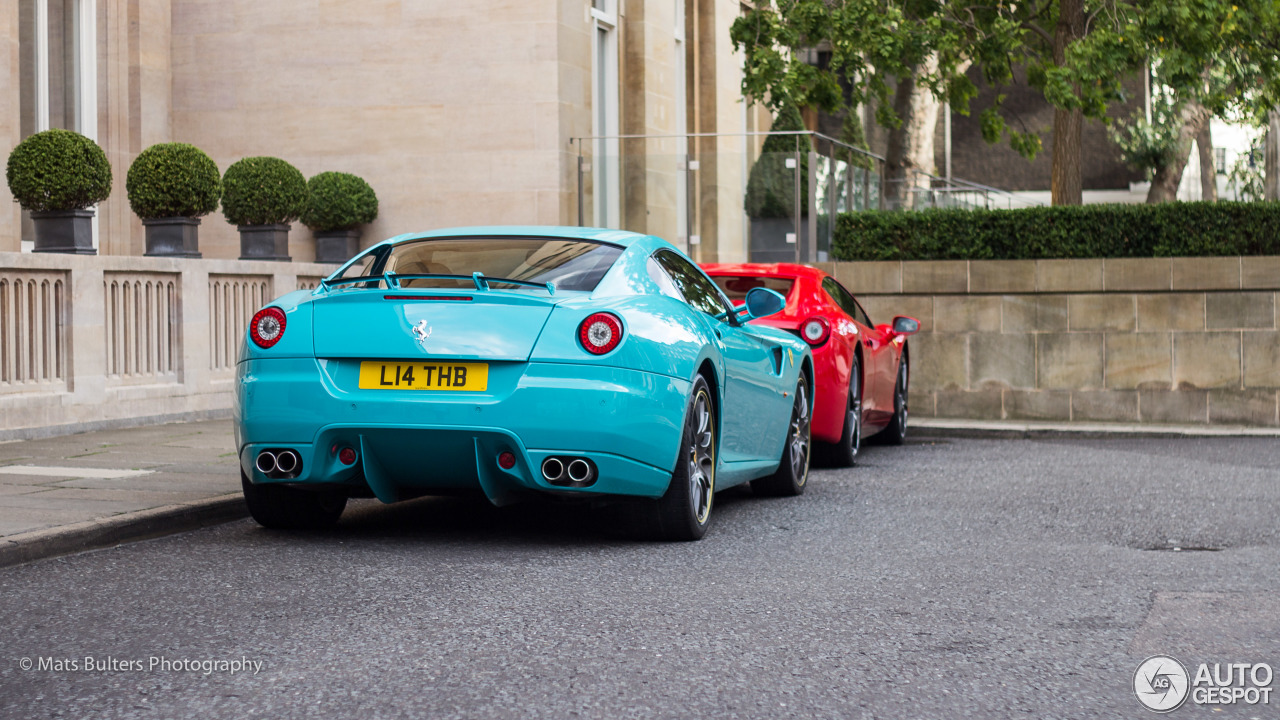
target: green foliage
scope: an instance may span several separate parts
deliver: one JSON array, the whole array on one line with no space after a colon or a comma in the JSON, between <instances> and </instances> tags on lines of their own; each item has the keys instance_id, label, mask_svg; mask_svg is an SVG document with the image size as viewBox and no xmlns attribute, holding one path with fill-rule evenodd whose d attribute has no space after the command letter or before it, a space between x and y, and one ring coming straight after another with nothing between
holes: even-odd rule
<instances>
[{"instance_id":1,"label":"green foliage","mask_svg":"<svg viewBox=\"0 0 1280 720\"><path fill-rule=\"evenodd\" d=\"M262 225L290 223L299 218L307 206L307 183L302 173L286 161L272 157L249 157L235 162L226 171L223 180L222 211L228 222L235 225Z\"/></svg>"},{"instance_id":2,"label":"green foliage","mask_svg":"<svg viewBox=\"0 0 1280 720\"><path fill-rule=\"evenodd\" d=\"M849 108L842 123L839 140L847 145L864 150L869 150L863 126L856 105ZM874 166L873 160L868 156L837 146L833 154L835 159L843 161L855 167L870 169Z\"/></svg>"},{"instance_id":3,"label":"green foliage","mask_svg":"<svg viewBox=\"0 0 1280 720\"><path fill-rule=\"evenodd\" d=\"M313 231L320 232L347 230L372 222L378 215L378 200L372 188L361 178L352 174L336 172L323 172L311 178L307 184L309 198L301 221Z\"/></svg>"},{"instance_id":4,"label":"green foliage","mask_svg":"<svg viewBox=\"0 0 1280 720\"><path fill-rule=\"evenodd\" d=\"M949 209L892 212L868 211L841 214L838 219L832 253L838 260L930 260L1088 258L1266 255L1280 255L1280 203L1195 202L1158 204L1062 206L1004 210L975 210Z\"/></svg>"},{"instance_id":5,"label":"green foliage","mask_svg":"<svg viewBox=\"0 0 1280 720\"><path fill-rule=\"evenodd\" d=\"M201 217L217 209L222 189L220 174L215 162L205 153L195 146L183 143L164 143L151 146L141 152L127 171L126 185L130 206L136 215L143 219L182 217Z\"/></svg>"},{"instance_id":6,"label":"green foliage","mask_svg":"<svg viewBox=\"0 0 1280 720\"><path fill-rule=\"evenodd\" d=\"M11 193L23 208L32 211L63 211L89 208L109 197L112 183L111 167L103 150L89 138L68 130L52 129L31 135L16 146L8 158L6 177Z\"/></svg>"},{"instance_id":7,"label":"green foliage","mask_svg":"<svg viewBox=\"0 0 1280 720\"><path fill-rule=\"evenodd\" d=\"M1143 172L1148 181L1157 172L1167 167L1175 161L1179 146L1179 128L1173 114L1156 113L1151 123L1141 116L1136 116L1128 122L1121 122L1108 129L1109 136L1120 151L1121 159L1134 170Z\"/></svg>"},{"instance_id":8,"label":"green foliage","mask_svg":"<svg viewBox=\"0 0 1280 720\"><path fill-rule=\"evenodd\" d=\"M770 135L764 142L761 154L751 169L746 190L745 209L751 218L789 218L795 214L795 186L797 169L786 167L787 159L794 159L798 147L800 154L799 172L801 178L808 178L808 153L813 149L809 135ZM783 106L773 121L771 132L806 131L798 108L792 104ZM807 205L802 208L802 213L807 212Z\"/></svg>"},{"instance_id":9,"label":"green foliage","mask_svg":"<svg viewBox=\"0 0 1280 720\"><path fill-rule=\"evenodd\" d=\"M1237 196L1247 200L1259 201L1264 199L1265 150L1266 138L1265 133L1257 136L1251 140L1248 152L1240 154L1228 173L1228 182L1236 188Z\"/></svg>"}]
</instances>

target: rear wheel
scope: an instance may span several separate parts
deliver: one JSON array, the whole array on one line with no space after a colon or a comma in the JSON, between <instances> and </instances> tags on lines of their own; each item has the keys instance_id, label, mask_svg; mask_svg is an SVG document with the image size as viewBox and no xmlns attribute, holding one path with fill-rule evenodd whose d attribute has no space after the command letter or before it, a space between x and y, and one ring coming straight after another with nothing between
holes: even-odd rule
<instances>
[{"instance_id":1,"label":"rear wheel","mask_svg":"<svg viewBox=\"0 0 1280 720\"><path fill-rule=\"evenodd\" d=\"M862 399L860 366L856 355L852 359L846 414L840 440L835 444L826 447L826 459L830 465L837 467L850 467L855 464L861 445L862 415Z\"/></svg>"},{"instance_id":2,"label":"rear wheel","mask_svg":"<svg viewBox=\"0 0 1280 720\"><path fill-rule=\"evenodd\" d=\"M878 439L889 445L902 445L905 441L908 422L908 405L907 401L908 389L908 364L907 359L904 355L899 366L899 370L894 393L894 413L888 425L879 435Z\"/></svg>"},{"instance_id":3,"label":"rear wheel","mask_svg":"<svg viewBox=\"0 0 1280 720\"><path fill-rule=\"evenodd\" d=\"M659 538L670 540L697 540L704 536L709 525L714 496L717 455L715 408L708 383L699 375L693 385L676 465L668 490L658 501L651 528Z\"/></svg>"},{"instance_id":4,"label":"rear wheel","mask_svg":"<svg viewBox=\"0 0 1280 720\"><path fill-rule=\"evenodd\" d=\"M778 469L774 474L751 482L753 493L769 496L796 496L804 493L810 464L811 434L811 406L806 374L802 373L795 391L792 411L782 455Z\"/></svg>"},{"instance_id":5,"label":"rear wheel","mask_svg":"<svg viewBox=\"0 0 1280 720\"><path fill-rule=\"evenodd\" d=\"M336 524L345 508L347 497L344 492L325 489L309 490L270 484L252 484L241 470L242 492L251 515L260 525L272 529L295 530L316 530L328 528Z\"/></svg>"}]
</instances>

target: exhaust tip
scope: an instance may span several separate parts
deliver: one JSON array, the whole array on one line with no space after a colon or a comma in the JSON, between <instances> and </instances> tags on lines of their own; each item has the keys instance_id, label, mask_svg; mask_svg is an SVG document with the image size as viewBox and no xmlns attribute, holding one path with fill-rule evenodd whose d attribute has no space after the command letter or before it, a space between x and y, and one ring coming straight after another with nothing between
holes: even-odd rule
<instances>
[{"instance_id":1,"label":"exhaust tip","mask_svg":"<svg viewBox=\"0 0 1280 720\"><path fill-rule=\"evenodd\" d=\"M567 470L569 478L575 482L584 482L590 479L592 472L591 465L584 459L579 458L571 461L568 466Z\"/></svg>"},{"instance_id":2,"label":"exhaust tip","mask_svg":"<svg viewBox=\"0 0 1280 720\"><path fill-rule=\"evenodd\" d=\"M286 474L291 473L298 468L300 461L299 455L291 450L286 450L279 453L276 459L276 466L279 471Z\"/></svg>"},{"instance_id":3,"label":"exhaust tip","mask_svg":"<svg viewBox=\"0 0 1280 720\"><path fill-rule=\"evenodd\" d=\"M549 457L543 462L541 467L544 478L549 481L554 482L559 480L564 476L565 468L563 462L557 458L553 457Z\"/></svg>"},{"instance_id":4,"label":"exhaust tip","mask_svg":"<svg viewBox=\"0 0 1280 720\"><path fill-rule=\"evenodd\" d=\"M277 460L275 455L269 451L262 451L256 458L255 466L261 472L265 474L269 474L276 470L277 466Z\"/></svg>"}]
</instances>

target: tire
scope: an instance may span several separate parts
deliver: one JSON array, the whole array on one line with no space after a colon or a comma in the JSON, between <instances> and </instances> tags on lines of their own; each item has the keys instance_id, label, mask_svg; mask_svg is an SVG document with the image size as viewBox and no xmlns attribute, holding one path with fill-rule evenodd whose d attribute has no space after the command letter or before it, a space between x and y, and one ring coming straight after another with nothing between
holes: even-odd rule
<instances>
[{"instance_id":1,"label":"tire","mask_svg":"<svg viewBox=\"0 0 1280 720\"><path fill-rule=\"evenodd\" d=\"M862 412L862 401L860 365L857 356L854 355L850 373L849 394L841 437L838 443L825 446L825 458L828 465L835 467L850 467L855 465L861 446Z\"/></svg>"},{"instance_id":2,"label":"tire","mask_svg":"<svg viewBox=\"0 0 1280 720\"><path fill-rule=\"evenodd\" d=\"M767 496L799 496L805 491L811 456L811 417L812 405L809 400L809 388L806 375L802 372L794 394L791 416L778 469L773 475L753 480L750 485L756 494Z\"/></svg>"},{"instance_id":3,"label":"tire","mask_svg":"<svg viewBox=\"0 0 1280 720\"><path fill-rule=\"evenodd\" d=\"M319 490L307 490L270 484L256 485L250 482L241 469L242 490L251 515L262 527L284 530L320 530L329 528L336 524L345 508L347 497L344 492L325 489Z\"/></svg>"},{"instance_id":4,"label":"tire","mask_svg":"<svg viewBox=\"0 0 1280 720\"><path fill-rule=\"evenodd\" d=\"M900 445L904 444L907 432L909 413L907 401L908 393L908 361L904 355L900 363L894 394L894 413L889 423L878 435L878 440L887 445Z\"/></svg>"},{"instance_id":5,"label":"tire","mask_svg":"<svg viewBox=\"0 0 1280 720\"><path fill-rule=\"evenodd\" d=\"M676 541L689 541L701 539L709 527L714 499L716 466L717 462L716 411L710 388L705 379L699 374L691 389L677 462L667 491L656 503L650 522L651 534L660 539Z\"/></svg>"}]
</instances>

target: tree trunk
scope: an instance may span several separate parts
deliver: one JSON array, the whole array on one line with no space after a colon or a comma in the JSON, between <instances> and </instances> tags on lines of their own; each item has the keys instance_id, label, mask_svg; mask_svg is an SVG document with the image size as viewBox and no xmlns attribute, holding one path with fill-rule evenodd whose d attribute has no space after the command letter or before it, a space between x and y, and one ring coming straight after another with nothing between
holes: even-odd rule
<instances>
[{"instance_id":1,"label":"tree trunk","mask_svg":"<svg viewBox=\"0 0 1280 720\"><path fill-rule=\"evenodd\" d=\"M1268 128L1266 136L1265 153L1264 200L1280 200L1280 111L1272 110L1268 114Z\"/></svg>"},{"instance_id":2,"label":"tree trunk","mask_svg":"<svg viewBox=\"0 0 1280 720\"><path fill-rule=\"evenodd\" d=\"M1210 120L1206 118L1199 133L1196 137L1196 142L1198 149L1201 171L1201 197L1203 201L1214 202L1218 201L1216 169L1213 156L1213 144Z\"/></svg>"},{"instance_id":3,"label":"tree trunk","mask_svg":"<svg viewBox=\"0 0 1280 720\"><path fill-rule=\"evenodd\" d=\"M889 130L886 158L886 198L888 207L918 206L925 194L912 191L918 188L926 189L930 187L930 175L935 169L935 147L937 119L941 104L927 86L917 82L917 76L935 73L937 69L937 56L930 56L924 63L913 68L912 74L899 80L894 97L894 109L902 124Z\"/></svg>"},{"instance_id":4,"label":"tree trunk","mask_svg":"<svg viewBox=\"0 0 1280 720\"><path fill-rule=\"evenodd\" d=\"M1208 110L1197 101L1187 101L1179 110L1180 124L1174 159L1170 164L1157 170L1152 181L1146 202L1151 204L1176 200L1178 188L1189 159L1192 143L1209 121L1211 116Z\"/></svg>"},{"instance_id":5,"label":"tree trunk","mask_svg":"<svg viewBox=\"0 0 1280 720\"><path fill-rule=\"evenodd\" d=\"M1054 118L1051 179L1051 201L1053 205L1078 205L1082 203L1082 180L1081 167L1083 115L1081 110L1056 108ZM1085 35L1085 16L1083 0L1059 0L1059 18L1055 30L1053 52L1054 63L1060 66L1066 62L1066 51L1069 45Z\"/></svg>"}]
</instances>

